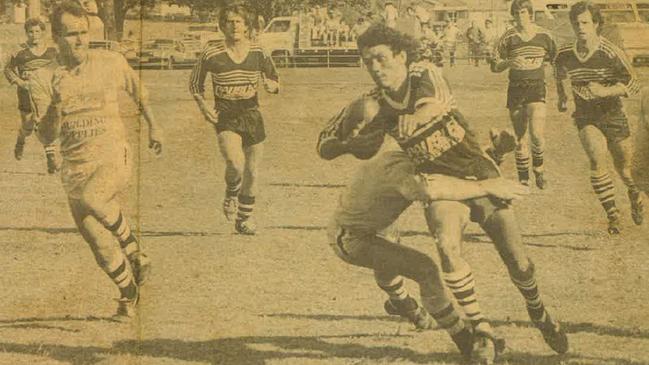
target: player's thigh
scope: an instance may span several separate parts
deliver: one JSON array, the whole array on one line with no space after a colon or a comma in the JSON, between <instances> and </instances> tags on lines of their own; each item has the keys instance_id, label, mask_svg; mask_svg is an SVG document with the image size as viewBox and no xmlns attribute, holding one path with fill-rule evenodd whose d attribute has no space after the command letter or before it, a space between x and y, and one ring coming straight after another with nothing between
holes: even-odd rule
<instances>
[{"instance_id":1,"label":"player's thigh","mask_svg":"<svg viewBox=\"0 0 649 365\"><path fill-rule=\"evenodd\" d=\"M524 105L518 105L510 107L509 112L511 123L512 121L512 126L516 135L519 139L526 135L528 126L526 109Z\"/></svg>"},{"instance_id":2,"label":"player's thigh","mask_svg":"<svg viewBox=\"0 0 649 365\"><path fill-rule=\"evenodd\" d=\"M543 133L545 124L546 116L546 102L533 102L526 105L526 112L530 126L531 133L535 135L540 135Z\"/></svg>"},{"instance_id":3,"label":"player's thigh","mask_svg":"<svg viewBox=\"0 0 649 365\"><path fill-rule=\"evenodd\" d=\"M463 229L469 220L470 209L466 204L456 201L432 201L424 210L425 216L430 232L439 237L445 238L450 237L461 237Z\"/></svg>"},{"instance_id":4,"label":"player's thigh","mask_svg":"<svg viewBox=\"0 0 649 365\"><path fill-rule=\"evenodd\" d=\"M631 163L632 159L633 151L633 139L628 137L623 139L608 141L608 148L617 166L620 164L625 165Z\"/></svg>"},{"instance_id":5,"label":"player's thigh","mask_svg":"<svg viewBox=\"0 0 649 365\"><path fill-rule=\"evenodd\" d=\"M119 162L116 163L104 164L98 167L87 180L82 189L81 198L84 203L94 209L101 208L99 205L107 204L115 198L118 193L126 189L128 185L128 181L130 174L128 163L124 161L123 164Z\"/></svg>"},{"instance_id":6,"label":"player's thigh","mask_svg":"<svg viewBox=\"0 0 649 365\"><path fill-rule=\"evenodd\" d=\"M263 143L259 143L244 147L243 150L245 158L245 166L246 170L254 173L259 165L263 157L264 145Z\"/></svg>"},{"instance_id":7,"label":"player's thigh","mask_svg":"<svg viewBox=\"0 0 649 365\"><path fill-rule=\"evenodd\" d=\"M579 136L582 146L588 157L593 167L601 168L606 159L608 152L607 140L602 131L594 125L590 124L583 127L579 132Z\"/></svg>"},{"instance_id":8,"label":"player's thigh","mask_svg":"<svg viewBox=\"0 0 649 365\"><path fill-rule=\"evenodd\" d=\"M232 163L236 165L242 165L245 160L242 144L242 137L237 133L229 130L225 130L218 133L217 135L219 150L224 159L229 163Z\"/></svg>"},{"instance_id":9,"label":"player's thigh","mask_svg":"<svg viewBox=\"0 0 649 365\"><path fill-rule=\"evenodd\" d=\"M113 260L115 256L119 255L119 248L110 232L98 221L92 216L84 205L78 200L70 199L69 204L70 210L76 225L81 235L90 247L96 258L98 263L103 264L107 264Z\"/></svg>"}]
</instances>

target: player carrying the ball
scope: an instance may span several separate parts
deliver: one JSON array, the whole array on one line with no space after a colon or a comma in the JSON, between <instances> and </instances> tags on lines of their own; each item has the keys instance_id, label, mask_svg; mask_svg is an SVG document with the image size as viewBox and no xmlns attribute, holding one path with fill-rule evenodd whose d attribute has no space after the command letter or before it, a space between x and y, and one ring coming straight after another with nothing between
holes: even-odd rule
<instances>
[{"instance_id":1,"label":"player carrying the ball","mask_svg":"<svg viewBox=\"0 0 649 365\"><path fill-rule=\"evenodd\" d=\"M615 200L615 188L607 167L607 154L612 156L615 169L627 188L631 207L632 219L637 226L643 223L643 207L640 191L631 174L632 151L633 147L627 118L623 106L621 98L637 94L641 89L634 70L623 51L606 39L600 36L603 19L598 7L591 3L582 1L572 5L569 15L577 39L575 43L562 47L556 56L555 64L560 111L567 111L567 96L563 82L569 78L575 104L574 121L578 129L581 142L590 162L590 178L591 184L608 218L608 232L613 235L620 232L620 215Z\"/></svg>"},{"instance_id":2,"label":"player carrying the ball","mask_svg":"<svg viewBox=\"0 0 649 365\"><path fill-rule=\"evenodd\" d=\"M504 341L497 351L491 341L496 341L490 332L474 331L474 327L461 321L446 291L436 263L425 253L401 244L396 223L399 216L415 201L431 204L438 200L453 201L482 197L490 195L502 199L517 199L528 191L523 186L499 178L480 181L471 181L443 175L424 175L416 173L414 163L390 136L384 144L384 133L379 124L376 130L372 124L374 100L364 97L352 103L335 116L320 134L318 142L318 152L321 157L328 160L349 153L364 160L378 154L359 169L342 195L329 229L329 241L336 254L347 263L372 269L377 285L390 297L385 303L386 312L407 318L419 329L430 329L433 322L429 314L447 331L463 355L481 364L493 360L496 352L504 349ZM404 277L413 280L419 284L422 307L405 289ZM384 148L376 154L382 143Z\"/></svg>"},{"instance_id":3,"label":"player carrying the ball","mask_svg":"<svg viewBox=\"0 0 649 365\"><path fill-rule=\"evenodd\" d=\"M221 152L226 162L225 174L226 190L222 208L226 219L231 220L236 216L235 229L241 234L254 235L256 230L250 219L254 208L257 185L258 165L262 157L263 143L266 137L263 118L259 110L257 90L261 79L268 93L279 93L279 77L271 58L258 44L252 41L253 19L248 10L240 5L233 5L222 9L219 24L225 35L225 40L207 46L194 67L190 79L190 91L205 119L215 127ZM215 100L214 107L208 106L204 96L204 83L208 73L212 73L212 82Z\"/></svg>"},{"instance_id":4,"label":"player carrying the ball","mask_svg":"<svg viewBox=\"0 0 649 365\"><path fill-rule=\"evenodd\" d=\"M379 24L371 27L358 39L358 47L369 72L377 87L372 94L376 95L379 106L379 112L371 123L381 123L386 133L393 137L414 163L418 172L426 175L439 174L478 181L501 177L495 162L487 156L479 146L467 121L458 110L448 84L441 74L441 70L429 64L412 63L417 50L417 44L412 38ZM462 201L470 210L471 220L479 224L494 243L509 272L510 278L525 299L528 314L547 342L556 352L563 353L568 350L568 340L560 324L551 317L545 307L536 283L535 268L525 250L512 207L508 201L491 197L482 197Z\"/></svg>"},{"instance_id":5,"label":"player carrying the ball","mask_svg":"<svg viewBox=\"0 0 649 365\"><path fill-rule=\"evenodd\" d=\"M42 67L46 67L56 62L57 50L53 47L47 47L44 38L45 24L41 19L31 18L25 22L24 27L27 37L26 46L11 56L4 69L5 76L10 84L15 84L17 88L18 108L20 112L21 122L14 150L15 160L22 160L26 138L31 135L35 128L34 119L30 96L30 74ZM48 173L55 173L58 168L55 145L44 145L47 164Z\"/></svg>"},{"instance_id":6,"label":"player carrying the ball","mask_svg":"<svg viewBox=\"0 0 649 365\"><path fill-rule=\"evenodd\" d=\"M514 0L511 5L511 14L515 20L516 26L506 31L496 45L495 56L491 61L491 71L496 72L502 72L509 69L509 86L507 94L507 106L518 143L515 153L516 165L519 179L524 185L529 185L529 163L530 159L528 143L528 130L532 148L532 164L536 184L539 189L545 189L547 182L544 172L544 157L545 141L544 132L546 117L546 90L544 68L545 60L553 61L556 53L556 45L550 33L535 24L532 19L534 14L531 0ZM498 160L503 156L496 156Z\"/></svg>"},{"instance_id":7,"label":"player carrying the ball","mask_svg":"<svg viewBox=\"0 0 649 365\"><path fill-rule=\"evenodd\" d=\"M123 213L117 197L127 186L130 175L132 153L127 141L124 124L120 117L118 98L120 91L126 91L137 105L149 126L149 147L160 155L162 147L161 130L157 124L148 103L146 90L142 86L137 76L120 53L110 51L89 49L88 22L85 10L75 1L65 1L54 8L51 18L52 33L61 53L61 66L49 73L42 69L33 76L39 81L33 84L32 96L39 123L39 132L45 141L60 140L62 157L61 178L72 215L81 235L91 248L99 265L120 290L117 313L118 318L126 318L134 316L139 297L139 286L143 284L150 272L150 260L144 254Z\"/></svg>"}]
</instances>

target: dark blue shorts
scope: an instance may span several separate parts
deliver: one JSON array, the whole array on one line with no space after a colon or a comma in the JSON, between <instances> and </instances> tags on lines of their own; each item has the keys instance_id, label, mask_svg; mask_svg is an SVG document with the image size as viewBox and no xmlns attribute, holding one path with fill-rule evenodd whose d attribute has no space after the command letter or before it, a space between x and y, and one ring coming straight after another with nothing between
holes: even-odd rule
<instances>
[{"instance_id":1,"label":"dark blue shorts","mask_svg":"<svg viewBox=\"0 0 649 365\"><path fill-rule=\"evenodd\" d=\"M223 112L219 113L216 128L217 134L226 131L230 131L236 133L242 137L242 145L246 147L261 143L266 139L263 117L257 108L236 112Z\"/></svg>"},{"instance_id":2,"label":"dark blue shorts","mask_svg":"<svg viewBox=\"0 0 649 365\"><path fill-rule=\"evenodd\" d=\"M528 104L536 102L545 102L546 96L546 86L544 80L531 79L527 80L510 81L507 94L507 109L516 109Z\"/></svg>"}]
</instances>

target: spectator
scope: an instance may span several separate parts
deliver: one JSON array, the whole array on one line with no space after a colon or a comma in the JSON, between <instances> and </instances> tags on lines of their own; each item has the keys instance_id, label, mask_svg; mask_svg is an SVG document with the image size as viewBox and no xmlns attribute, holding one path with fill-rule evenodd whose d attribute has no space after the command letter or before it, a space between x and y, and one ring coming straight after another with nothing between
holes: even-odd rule
<instances>
[{"instance_id":1,"label":"spectator","mask_svg":"<svg viewBox=\"0 0 649 365\"><path fill-rule=\"evenodd\" d=\"M467 29L466 36L468 44L469 56L469 63L473 62L476 67L480 66L479 65L479 61L482 56L481 50L484 36L481 29L475 25L475 21L471 21L471 26Z\"/></svg>"},{"instance_id":2,"label":"spectator","mask_svg":"<svg viewBox=\"0 0 649 365\"><path fill-rule=\"evenodd\" d=\"M444 30L443 36L444 46L449 52L449 63L452 68L455 64L456 50L459 33L459 29L458 28L453 20L449 19Z\"/></svg>"},{"instance_id":3,"label":"spectator","mask_svg":"<svg viewBox=\"0 0 649 365\"><path fill-rule=\"evenodd\" d=\"M499 34L493 25L493 21L490 19L485 20L485 28L483 34L483 45L484 55L488 62L493 56L493 52L495 45L499 38Z\"/></svg>"},{"instance_id":4,"label":"spectator","mask_svg":"<svg viewBox=\"0 0 649 365\"><path fill-rule=\"evenodd\" d=\"M356 40L360 34L361 34L368 28L370 24L365 18L361 17L359 17L356 23L351 29L350 32L350 40L352 41L356 41Z\"/></svg>"},{"instance_id":5,"label":"spectator","mask_svg":"<svg viewBox=\"0 0 649 365\"><path fill-rule=\"evenodd\" d=\"M383 18L384 18L385 25L393 29L397 27L398 11L395 5L392 1L386 1L384 8Z\"/></svg>"}]
</instances>

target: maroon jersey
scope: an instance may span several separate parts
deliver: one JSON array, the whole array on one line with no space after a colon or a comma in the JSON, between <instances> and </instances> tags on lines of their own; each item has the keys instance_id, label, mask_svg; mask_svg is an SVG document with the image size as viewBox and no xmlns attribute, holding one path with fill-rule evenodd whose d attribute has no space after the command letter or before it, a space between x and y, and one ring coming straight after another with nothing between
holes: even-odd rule
<instances>
[{"instance_id":1,"label":"maroon jersey","mask_svg":"<svg viewBox=\"0 0 649 365\"><path fill-rule=\"evenodd\" d=\"M608 109L621 108L621 101L620 97L597 98L591 94L588 85L591 81L606 86L611 86L617 84L623 84L626 88L627 96L634 95L639 92L640 86L633 68L624 52L605 38L600 37L600 46L583 57L578 54L575 43L560 48L555 60L556 78L560 80L570 79L577 115L596 109Z\"/></svg>"},{"instance_id":2,"label":"maroon jersey","mask_svg":"<svg viewBox=\"0 0 649 365\"><path fill-rule=\"evenodd\" d=\"M258 44L251 44L247 56L240 62L235 62L228 53L225 42L221 41L208 46L203 52L193 69L190 79L190 93L195 94L204 94L204 83L208 73L212 75L212 82L215 99L215 109L220 112L231 113L237 113L244 110L258 107L258 98L257 91L260 79L262 78L268 90L277 89L279 77L272 60L270 56L266 54Z\"/></svg>"},{"instance_id":3,"label":"maroon jersey","mask_svg":"<svg viewBox=\"0 0 649 365\"><path fill-rule=\"evenodd\" d=\"M5 67L5 76L10 83L15 83L20 79L25 81L29 79L30 72L42 67L52 64L55 60L57 56L57 50L52 47L48 47L42 55L35 55L30 49L26 47L13 54Z\"/></svg>"},{"instance_id":4,"label":"maroon jersey","mask_svg":"<svg viewBox=\"0 0 649 365\"><path fill-rule=\"evenodd\" d=\"M546 60L552 61L556 54L556 44L549 32L537 26L536 33L531 39L525 40L516 28L511 28L505 32L497 44L495 51L496 58L505 60L515 58L521 61L518 66L510 68L509 73L509 77L510 81L526 80L543 80L545 76L543 65Z\"/></svg>"},{"instance_id":5,"label":"maroon jersey","mask_svg":"<svg viewBox=\"0 0 649 365\"><path fill-rule=\"evenodd\" d=\"M375 90L373 94L379 100L380 108L377 116L388 134L392 136L415 163L419 172L428 173L436 173L463 178L484 179L499 176L499 172L496 166L480 147L469 125L457 108L447 82L443 77L440 69L429 63L419 63L411 65L407 79L408 87L404 100L393 100L382 90ZM399 134L398 121L428 104L433 104L440 113L429 115L429 121L416 129L411 135L405 136Z\"/></svg>"}]
</instances>

